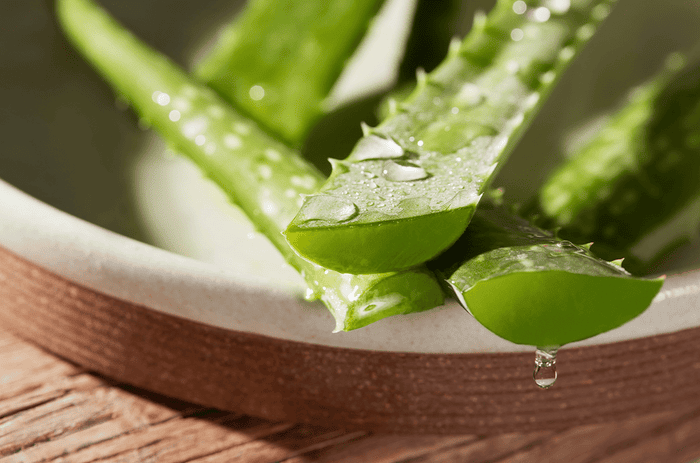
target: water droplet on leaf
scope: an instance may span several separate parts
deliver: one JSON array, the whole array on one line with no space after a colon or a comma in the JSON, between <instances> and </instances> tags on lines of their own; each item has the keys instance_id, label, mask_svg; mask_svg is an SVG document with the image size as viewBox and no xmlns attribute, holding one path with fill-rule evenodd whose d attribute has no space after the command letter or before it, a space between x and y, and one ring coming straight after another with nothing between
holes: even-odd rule
<instances>
[{"instance_id":1,"label":"water droplet on leaf","mask_svg":"<svg viewBox=\"0 0 700 463\"><path fill-rule=\"evenodd\" d=\"M369 135L359 141L353 153L353 159L360 161L372 159L386 159L399 158L404 156L404 150L394 140L382 138L374 135Z\"/></svg>"},{"instance_id":2,"label":"water droplet on leaf","mask_svg":"<svg viewBox=\"0 0 700 463\"><path fill-rule=\"evenodd\" d=\"M384 163L382 171L382 176L386 179L393 182L400 182L421 180L429 177L429 174L421 167L409 162L402 162L388 161Z\"/></svg>"},{"instance_id":3,"label":"water droplet on leaf","mask_svg":"<svg viewBox=\"0 0 700 463\"><path fill-rule=\"evenodd\" d=\"M358 207L351 201L341 198L333 196L321 194L307 197L300 213L300 218L303 222L307 222L317 220L322 220L332 222L343 222L351 219L357 215L359 211Z\"/></svg>"}]
</instances>

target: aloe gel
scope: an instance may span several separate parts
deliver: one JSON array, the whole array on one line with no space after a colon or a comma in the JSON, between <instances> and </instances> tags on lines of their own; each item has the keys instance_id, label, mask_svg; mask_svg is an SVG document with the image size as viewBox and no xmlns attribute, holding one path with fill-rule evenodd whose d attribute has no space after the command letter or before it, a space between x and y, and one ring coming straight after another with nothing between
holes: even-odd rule
<instances>
[{"instance_id":1,"label":"aloe gel","mask_svg":"<svg viewBox=\"0 0 700 463\"><path fill-rule=\"evenodd\" d=\"M647 279L633 277L621 267L621 261L607 262L596 257L591 253L588 245L578 246L568 241L560 239L499 207L481 204L468 228L458 242L433 264L438 272L444 275L446 282L462 305L485 327L499 336L514 343L552 349L576 341L591 337L619 326L637 316L647 308L663 284L663 278Z\"/></svg>"},{"instance_id":2,"label":"aloe gel","mask_svg":"<svg viewBox=\"0 0 700 463\"><path fill-rule=\"evenodd\" d=\"M366 273L390 271L411 267L434 257L455 242L467 226L484 191L557 80L609 11L612 1L573 0L569 2L500 0L487 17L476 18L474 27L462 42L453 42L446 60L429 74L419 72L416 89L408 99L392 108L392 114L376 128L365 127L365 135L346 160L334 162L331 176L318 193L309 197L285 232L288 241L303 257L339 272ZM342 214L351 204L358 210L351 217ZM319 196L324 207L322 214L318 202Z\"/></svg>"}]
</instances>

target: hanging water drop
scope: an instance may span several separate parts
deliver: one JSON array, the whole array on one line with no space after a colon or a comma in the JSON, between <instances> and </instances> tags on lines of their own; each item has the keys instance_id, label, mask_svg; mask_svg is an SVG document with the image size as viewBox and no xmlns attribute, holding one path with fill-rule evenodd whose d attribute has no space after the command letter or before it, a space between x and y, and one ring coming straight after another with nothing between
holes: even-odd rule
<instances>
[{"instance_id":1,"label":"hanging water drop","mask_svg":"<svg viewBox=\"0 0 700 463\"><path fill-rule=\"evenodd\" d=\"M393 140L383 138L373 135L369 135L360 140L357 145L353 154L353 159L360 161L372 159L386 159L399 158L404 156L404 149Z\"/></svg>"},{"instance_id":2,"label":"hanging water drop","mask_svg":"<svg viewBox=\"0 0 700 463\"><path fill-rule=\"evenodd\" d=\"M429 177L429 174L421 167L409 162L402 162L388 161L384 163L382 171L382 176L386 179L393 182L400 182L422 180Z\"/></svg>"},{"instance_id":3,"label":"hanging water drop","mask_svg":"<svg viewBox=\"0 0 700 463\"><path fill-rule=\"evenodd\" d=\"M536 349L535 366L533 373L533 378L537 386L542 389L546 389L552 387L556 381L557 377L556 364L556 359L558 347L549 347L543 348L539 347Z\"/></svg>"}]
</instances>

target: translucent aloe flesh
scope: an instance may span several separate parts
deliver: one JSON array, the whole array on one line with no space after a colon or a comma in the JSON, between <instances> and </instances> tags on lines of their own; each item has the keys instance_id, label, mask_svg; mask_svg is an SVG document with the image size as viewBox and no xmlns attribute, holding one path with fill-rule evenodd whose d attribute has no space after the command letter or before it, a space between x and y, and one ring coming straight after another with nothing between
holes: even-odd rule
<instances>
[{"instance_id":1,"label":"translucent aloe flesh","mask_svg":"<svg viewBox=\"0 0 700 463\"><path fill-rule=\"evenodd\" d=\"M642 279L633 277L621 267L621 261L606 262L593 256L587 246L577 246L568 241L561 240L500 208L483 205L477 211L467 231L449 252L452 262L446 259L436 262L460 301L478 321L495 334L514 343L544 347L553 347L588 338L619 326L637 316L647 308L663 283L663 279Z\"/></svg>"},{"instance_id":2,"label":"translucent aloe flesh","mask_svg":"<svg viewBox=\"0 0 700 463\"><path fill-rule=\"evenodd\" d=\"M564 163L547 180L539 193L539 208L547 226L561 227L560 235L575 240L594 241L597 252L627 256L630 270L643 271L660 256L676 245L697 236L700 225L700 66L679 71L683 60L677 55L672 55L665 70L656 78L633 91L626 103L587 144Z\"/></svg>"},{"instance_id":3,"label":"translucent aloe flesh","mask_svg":"<svg viewBox=\"0 0 700 463\"><path fill-rule=\"evenodd\" d=\"M57 7L59 19L69 38L121 96L127 99L144 120L159 132L177 150L188 156L215 182L219 185L281 252L290 263L301 272L311 289L310 297L322 299L336 319L336 331L355 329L387 316L430 309L443 303L442 291L433 274L422 268L400 272L358 276L338 273L308 262L292 251L280 233L299 207L300 195L313 193L322 183L322 176L294 151L267 135L255 124L235 111L211 90L196 83L166 58L142 43L89 0L58 0Z\"/></svg>"},{"instance_id":4,"label":"translucent aloe flesh","mask_svg":"<svg viewBox=\"0 0 700 463\"><path fill-rule=\"evenodd\" d=\"M329 0L325 1L269 0L252 0L233 23L224 29L213 50L196 69L197 76L246 113L254 115L260 123L297 147L323 112L322 104L343 68L344 63L354 51L384 0Z\"/></svg>"},{"instance_id":5,"label":"translucent aloe flesh","mask_svg":"<svg viewBox=\"0 0 700 463\"><path fill-rule=\"evenodd\" d=\"M342 272L363 273L390 271L410 267L432 258L452 244L466 228L484 191L555 82L581 47L594 34L597 23L609 13L610 1L574 0L570 2L531 2L501 0L486 18L478 19L465 40L452 46L446 60L429 75L419 75L417 88L405 102L397 106L391 116L374 129L368 129L346 161L334 163L332 175L319 193L308 198L286 231L287 240L303 256L322 265Z\"/></svg>"}]
</instances>

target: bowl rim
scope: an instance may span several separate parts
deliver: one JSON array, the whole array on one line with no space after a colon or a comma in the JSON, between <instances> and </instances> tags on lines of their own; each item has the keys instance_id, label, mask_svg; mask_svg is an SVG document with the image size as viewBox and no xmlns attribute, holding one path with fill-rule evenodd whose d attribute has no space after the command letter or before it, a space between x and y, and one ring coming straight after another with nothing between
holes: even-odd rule
<instances>
[{"instance_id":1,"label":"bowl rim","mask_svg":"<svg viewBox=\"0 0 700 463\"><path fill-rule=\"evenodd\" d=\"M484 329L454 301L448 301L445 306L421 313L391 317L364 328L347 333L331 333L333 322L327 310L318 303L307 303L291 288L277 288L257 278L157 248L107 230L61 211L0 180L0 215L6 219L0 224L0 246L18 256L78 285L111 297L161 312L219 328L332 347L401 352L434 353L504 353L532 351L533 347L516 345L501 339ZM668 276L662 289L646 312L621 327L586 340L568 345L563 348L603 344L668 333L700 326L700 269Z\"/></svg>"}]
</instances>

